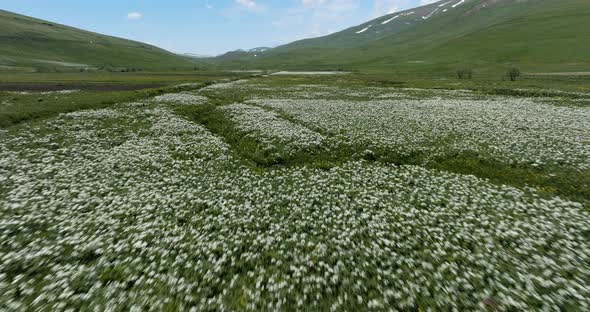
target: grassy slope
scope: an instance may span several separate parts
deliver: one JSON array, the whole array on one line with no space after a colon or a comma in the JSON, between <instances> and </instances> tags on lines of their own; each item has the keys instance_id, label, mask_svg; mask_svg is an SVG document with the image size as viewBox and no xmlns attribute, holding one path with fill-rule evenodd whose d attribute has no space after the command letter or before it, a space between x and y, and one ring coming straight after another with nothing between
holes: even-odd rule
<instances>
[{"instance_id":1,"label":"grassy slope","mask_svg":"<svg viewBox=\"0 0 590 312\"><path fill-rule=\"evenodd\" d=\"M39 69L44 70L86 67L124 68L151 69L192 68L193 62L188 59L147 44L98 34L66 26L24 16L9 12L0 10L0 66L7 70L11 68L24 69Z\"/></svg>"},{"instance_id":2,"label":"grassy slope","mask_svg":"<svg viewBox=\"0 0 590 312\"><path fill-rule=\"evenodd\" d=\"M465 65L474 67L480 71L498 74L508 66L515 65L522 67L526 72L561 71L586 71L590 66L590 35L590 20L586 18L590 12L590 3L580 0L548 1L548 0L537 1L494 7L494 10L482 10L472 17L480 20L470 20L464 16L458 18L468 20L464 22L476 24L470 28L478 30L471 32L466 29L453 32L453 21L446 19L435 20L432 25L424 25L425 28L409 33L410 37L421 38L414 47L414 51L405 53L399 58L399 62L407 64L412 61L423 61L423 68L435 71L440 70L452 71L456 66ZM400 44L400 39L389 38L371 45L378 51L385 52L384 46ZM450 35L442 39L435 36L438 28ZM377 61L374 65L379 66L388 65L389 59L385 58ZM480 21L490 21L489 25L484 26ZM406 65L407 70L412 70Z\"/></svg>"},{"instance_id":3,"label":"grassy slope","mask_svg":"<svg viewBox=\"0 0 590 312\"><path fill-rule=\"evenodd\" d=\"M521 66L525 72L586 71L590 70L590 21L587 17L590 13L590 3L584 0L529 0L525 1L505 0L491 4L490 0L472 0L447 12L440 12L426 20L421 20L421 16L433 11L441 2L408 11L416 11L413 15L400 17L385 25L380 24L396 14L385 16L329 36L295 42L275 49L256 58L246 56L224 61L225 65L271 68L340 69L381 70L409 73L420 73L440 75L451 75L457 66L472 66L476 72L496 75L502 73L509 65ZM369 25L374 26L360 35L355 32ZM477 7L485 2L489 4L484 8Z\"/></svg>"},{"instance_id":4,"label":"grassy slope","mask_svg":"<svg viewBox=\"0 0 590 312\"><path fill-rule=\"evenodd\" d=\"M54 116L63 113L88 109L96 109L108 107L116 103L120 103L141 100L164 93L180 92L197 88L219 81L234 80L246 76L233 73L205 72L200 74L184 73L167 74L161 73L70 73L21 74L1 75L0 84L7 77L9 81L18 82L32 82L42 84L60 82L66 90L71 83L111 83L125 85L157 83L164 85L157 88L151 88L132 91L83 91L69 94L29 92L0 92L0 130L6 128L13 127L26 122Z\"/></svg>"},{"instance_id":5,"label":"grassy slope","mask_svg":"<svg viewBox=\"0 0 590 312\"><path fill-rule=\"evenodd\" d=\"M25 84L29 83L36 84L44 84L59 83L64 85L64 88L69 88L68 85L80 83L97 84L106 83L126 85L147 84L152 83L169 85L194 82L199 82L205 80L216 80L231 77L247 75L247 73L216 71L159 71L157 72L74 72L50 73L3 73L0 77L0 84L5 83Z\"/></svg>"}]
</instances>

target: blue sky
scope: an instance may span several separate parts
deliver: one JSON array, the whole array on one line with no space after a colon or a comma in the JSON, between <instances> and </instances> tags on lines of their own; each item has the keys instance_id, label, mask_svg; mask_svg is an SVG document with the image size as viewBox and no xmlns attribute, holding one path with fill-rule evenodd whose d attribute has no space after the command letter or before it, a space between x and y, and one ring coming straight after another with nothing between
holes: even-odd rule
<instances>
[{"instance_id":1,"label":"blue sky","mask_svg":"<svg viewBox=\"0 0 590 312\"><path fill-rule=\"evenodd\" d=\"M434 0L88 0L0 0L0 9L11 11L97 32L141 41L156 45L175 52L213 55L241 48L247 49L262 46L274 46L305 38L324 35L353 26L382 15L436 1Z\"/></svg>"}]
</instances>

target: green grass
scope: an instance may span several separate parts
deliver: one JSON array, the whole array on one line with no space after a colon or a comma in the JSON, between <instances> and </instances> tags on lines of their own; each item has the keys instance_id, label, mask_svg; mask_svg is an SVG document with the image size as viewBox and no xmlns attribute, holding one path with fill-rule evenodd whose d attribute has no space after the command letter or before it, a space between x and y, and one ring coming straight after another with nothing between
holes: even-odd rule
<instances>
[{"instance_id":1,"label":"green grass","mask_svg":"<svg viewBox=\"0 0 590 312\"><path fill-rule=\"evenodd\" d=\"M64 89L68 89L68 84L79 83L97 84L108 83L124 85L162 84L162 87L131 91L84 91L68 94L43 93L35 92L26 93L0 92L0 128L6 128L26 121L54 116L60 113L70 112L79 110L104 108L117 103L135 101L144 99L168 92L178 92L205 86L219 80L235 79L241 76L233 73L211 72L198 74L190 73L139 73L135 74L115 73L28 74L3 75L0 82L45 84L58 83L62 84ZM188 83L194 84L189 86L178 87L177 84Z\"/></svg>"},{"instance_id":2,"label":"green grass","mask_svg":"<svg viewBox=\"0 0 590 312\"><path fill-rule=\"evenodd\" d=\"M480 299L471 297L483 289L491 291L482 304L492 311L504 290L533 311L563 292L569 294L553 308L576 311L584 300L571 295L588 281L584 253L590 233L579 206L557 201L546 206L535 199L560 197L582 203L590 213L590 172L553 165L512 165L493 160L493 154L443 151L435 159L421 152L397 154L387 149L339 141L338 134L316 129L283 112L271 111L283 119L321 133L331 149L326 153L322 146L291 153L270 153L256 136L246 136L219 107L245 101L255 95L246 88L235 87L210 95L209 105L149 104L142 106L115 105L170 92L193 91L220 79L238 79L240 75L220 72L164 71L125 73L13 73L0 75L0 83L69 84L79 83L132 85L157 84L161 87L132 91L85 91L69 94L14 93L0 92L0 133L7 134L0 172L9 177L0 181L0 213L4 225L0 250L6 261L0 268L6 280L0 308L19 301L22 309L79 309L115 304L112 308L126 310L142 305L165 311L177 311L201 304L201 310L219 310L219 306L202 304L209 298L221 298L228 310L245 310L252 301L247 291L262 289L256 310L282 299L284 309L296 309L298 299L306 298L301 309L327 310L343 296L351 298L339 308L366 311L369 298L377 298L388 288L413 301L401 309L416 311L446 308L450 297L458 307L474 308ZM499 59L488 60L487 50L508 37L509 27L517 27L516 38L535 36L528 24L548 24L538 30L561 35L563 45L577 44L562 36L565 25L533 19L553 14L559 17L582 1L530 1L544 5L516 24L496 25L471 35L445 38L447 45L435 40L414 54L392 59L384 57L396 43L384 37L376 41L383 46L339 56L333 53L347 38L337 38L330 48L304 47L289 60L270 64L326 70L344 64L362 72L344 76L252 78L250 82L276 88L307 84L333 86L350 92L371 87L472 90L478 100L498 96L551 98L559 105L589 105L571 100L590 98L590 77L527 77L513 83L500 78L510 60L511 55L496 54ZM579 66L554 61L584 53L586 48L560 52L546 42L523 42L538 51L521 51L518 45L510 46L507 53L519 51L518 60L532 60L521 66L530 72L582 69L588 64L582 59ZM474 80L449 79L459 61L469 62L477 58ZM105 119L86 114L43 120L62 113L111 107L118 113ZM496 184L535 190L516 194L464 175L474 175ZM26 53L11 60L23 70L38 68ZM561 279L566 283L547 288L538 285L545 278ZM428 63L407 65L403 59L428 56ZM45 57L64 57L51 46ZM443 146L456 138L450 135L434 143ZM485 20L465 22L465 28L484 24ZM432 99L435 92L417 91L425 99ZM406 165L416 165L436 170L427 173ZM321 55L308 64L305 58L318 51ZM6 49L0 36L0 63ZM172 63L157 59L154 66L168 66ZM67 43L73 54L85 51ZM100 62L111 62L113 56L106 53ZM318 280L339 277L330 283L319 284ZM334 92L333 99L351 100ZM560 2L552 13L542 11ZM135 66L128 57L121 66ZM195 84L184 87L173 87L187 81ZM470 48L463 55L456 46ZM291 289L276 287L283 281ZM498 304L497 309L517 308ZM376 99L366 96L357 102ZM480 45L475 38L487 39Z\"/></svg>"},{"instance_id":3,"label":"green grass","mask_svg":"<svg viewBox=\"0 0 590 312\"><path fill-rule=\"evenodd\" d=\"M62 95L46 95L30 94L26 95L5 93L0 93L0 103L5 103L0 106L0 128L6 128L27 121L54 116L60 113L70 112L87 109L95 109L108 107L116 103L132 101L143 99L165 91L162 88L161 92L157 90L141 91L113 92L96 92L86 91L72 94Z\"/></svg>"},{"instance_id":4,"label":"green grass","mask_svg":"<svg viewBox=\"0 0 590 312\"><path fill-rule=\"evenodd\" d=\"M339 148L331 150L329 154L324 150L320 148L316 148L302 151L289 155L281 153L286 148L278 144L277 149L279 153L265 149L260 140L250 136L244 136L244 134L237 130L235 125L223 112L218 109L222 104L218 103L200 106L196 106L172 107L177 113L193 121L203 125L213 133L223 138L225 142L231 145L238 158L244 160L244 164L258 171L287 167L304 166L323 169L327 169L351 160L352 153L358 152L358 148L353 148L346 145L340 145ZM225 104L235 103L235 101L227 101ZM286 120L289 117L284 116Z\"/></svg>"},{"instance_id":5,"label":"green grass","mask_svg":"<svg viewBox=\"0 0 590 312\"><path fill-rule=\"evenodd\" d=\"M195 60L179 56L154 46L138 42L94 33L5 11L0 10L0 63L5 69L18 68L25 71L75 71L81 68L86 68L118 71L123 70L192 69L196 65Z\"/></svg>"},{"instance_id":6,"label":"green grass","mask_svg":"<svg viewBox=\"0 0 590 312\"><path fill-rule=\"evenodd\" d=\"M485 94L497 94L532 97L554 97L577 98L581 96L573 93L590 93L590 76L562 76L540 77L524 76L516 81L503 80L499 77L479 77L472 79L440 78L426 77L419 75L377 71L366 71L342 76L274 76L270 79L266 79L263 83L279 87L294 84L322 84L330 86L353 88L363 88L368 86L381 87L394 87L428 89L470 90Z\"/></svg>"},{"instance_id":7,"label":"green grass","mask_svg":"<svg viewBox=\"0 0 590 312\"><path fill-rule=\"evenodd\" d=\"M187 310L195 305L200 310L234 310L264 310L282 299L284 309L330 310L341 298L348 298L339 309L363 312L387 290L413 300L402 306L394 296L381 306L413 311L448 309L476 310L484 297L487 309L516 309L501 301L505 291L531 310L541 309L547 297L570 291L566 284L548 288L530 280L551 276L584 286L589 278L579 251L587 250L588 218L577 203L539 200L538 196L574 199L589 207L590 174L557 167L513 166L491 161L491 155L447 153L424 164L425 154L396 155L384 148L363 154L365 146L342 144L326 153L308 149L286 157L264 154L262 143L240 131L219 107L243 102L255 95L281 94L281 87L313 84L340 87L339 91L356 91L376 86L471 88L485 90L485 82L439 85L440 81L404 80L377 74L340 77L261 77L224 89L199 91L210 98L209 104L149 103L142 105L114 105L109 112L93 111L46 120L31 119L3 132L0 171L8 177L0 183L0 215L4 223L0 251L6 260L0 267L7 284L0 298L0 307L18 302L23 310L87 309L91 306L127 310L142 304L163 311ZM88 103L90 109L99 107L98 98L126 101L124 93L83 93L58 96L55 106L67 99ZM587 297L563 296L554 308L577 311ZM196 91L199 86L189 89L168 88L127 93L141 97L161 92ZM491 183L536 188L522 192L498 187L465 174L491 179ZM419 99L433 99L437 91L405 91ZM510 94L507 87L482 91L474 96L489 99L488 93ZM284 113L276 117L313 128ZM382 164L418 164L434 170L427 171L417 166L396 167ZM329 98L351 100L342 92L334 91ZM30 110L42 110L42 103L31 103ZM530 92L514 92L514 96L531 96ZM554 92L538 96L558 96Z\"/></svg>"},{"instance_id":8,"label":"green grass","mask_svg":"<svg viewBox=\"0 0 590 312\"><path fill-rule=\"evenodd\" d=\"M255 138L244 136L218 107L225 105L244 102L251 94L231 89L212 99L211 104L200 106L178 106L172 107L177 113L203 125L230 145L237 158L244 160L245 164L259 171L271 170L279 168L304 166L322 169L332 168L349 161L360 160L399 165L414 165L461 174L469 174L488 179L494 184L514 186L520 188L531 187L536 189L540 195L549 198L557 196L582 203L590 210L590 172L574 170L556 166L537 167L528 165L512 165L496 161L490 155L467 153L447 153L433 160L425 153L397 154L385 149L375 148L367 155L365 145L343 144L331 145L328 154L322 148L300 151L291 155L270 153L264 148L264 144ZM480 93L482 99L492 95L505 95L519 97L552 97L566 105L576 105L568 99L576 99L583 96L576 93L567 93L586 89L567 88L560 93L558 87L568 83L543 80L530 80L492 84L481 81L446 81L412 80L408 81L386 80L387 76L377 75L357 75L345 77L289 77L255 78L252 82L276 87L283 87L302 84L319 84L343 87L353 89L374 86L393 86L453 89L470 89ZM295 123L300 122L291 116L276 111L282 118ZM529 91L518 91L513 88L530 88L534 88ZM337 142L333 134L321 133ZM554 87L553 92L542 89L548 86ZM585 82L580 86L588 86ZM445 142L439 142L443 147ZM284 147L278 146L279 151Z\"/></svg>"},{"instance_id":9,"label":"green grass","mask_svg":"<svg viewBox=\"0 0 590 312\"><path fill-rule=\"evenodd\" d=\"M173 84L218 80L230 77L248 76L250 74L244 73L238 73L223 71L202 71L164 71L128 72L76 72L54 73L3 73L0 76L0 83L62 83L66 84L83 83L106 83L129 84L147 84L151 83L168 85Z\"/></svg>"},{"instance_id":10,"label":"green grass","mask_svg":"<svg viewBox=\"0 0 590 312\"><path fill-rule=\"evenodd\" d=\"M442 170L462 174L469 174L488 179L495 184L503 185L509 185L521 188L528 186L536 189L539 194L547 198L551 198L557 196L585 204L586 208L590 210L590 172L584 171L569 170L557 167L551 167L537 168L529 166L512 166L488 160L484 155L473 155L468 154L462 155L448 156L444 158L437 159L430 167L434 169Z\"/></svg>"},{"instance_id":11,"label":"green grass","mask_svg":"<svg viewBox=\"0 0 590 312\"><path fill-rule=\"evenodd\" d=\"M511 185L519 188L530 187L536 188L540 194L548 198L558 196L583 203L590 209L590 172L584 171L569 170L558 167L550 167L538 168L524 165L515 166L489 160L485 155L461 154L447 154L432 161L426 161L429 155L421 153L414 153L410 155L395 154L387 150L374 150L369 154L365 153L366 147L359 145L340 144L331 148L329 154L320 148L312 150L299 152L288 156L270 154L259 141L250 137L244 137L214 104L209 106L176 108L176 112L189 118L193 121L200 123L217 135L223 137L225 142L231 145L237 156L258 171L271 170L276 168L305 166L314 168L327 169L337 166L349 161L360 160L399 165L420 165L428 168L463 174L469 174L488 179L492 182L499 185Z\"/></svg>"},{"instance_id":12,"label":"green grass","mask_svg":"<svg viewBox=\"0 0 590 312\"><path fill-rule=\"evenodd\" d=\"M422 164L427 155L395 155L388 152L376 150L370 155L364 154L365 147L342 144L326 153L319 149L304 151L285 157L279 157L264 150L259 141L246 137L237 131L231 121L217 108L222 105L244 102L248 95L232 89L212 99L210 105L198 106L174 106L175 111L191 120L202 124L214 133L220 136L233 147L234 153L248 165L260 171L281 167L307 166L324 169L328 169L348 161L361 159L399 165L412 164ZM281 87L300 84L319 84L351 88L362 88L370 86L431 88L475 90L483 95L494 94L531 97L535 96L563 98L580 98L575 92L590 91L590 85L586 79L573 80L566 78L542 79L524 79L516 82L502 81L491 82L483 80L430 80L374 73L348 75L344 77L288 77L256 78L270 86ZM451 154L428 164L431 168L464 174L470 174L489 179L495 183L523 187L527 185L539 189L546 197L559 196L586 203L590 197L590 175L585 172L566 171L561 168L538 168L522 166L513 166L491 162L481 155L457 155ZM7 128L27 121L54 116L60 113L108 107L116 103L140 100L167 92L183 90L169 86L137 91L107 92L85 91L66 95L46 94L27 94L0 93L0 103L7 102L12 104L0 106L0 128ZM221 72L206 72L201 75L188 72L184 73L116 73L88 74L73 73L69 74L17 74L2 77L2 81L25 82L65 82L83 81L96 83L113 82L130 84L152 82L174 84L185 82L187 78L203 87L215 80L233 77ZM296 119L283 114L282 118L298 123ZM563 94L554 91L573 92ZM514 89L526 89L529 91L518 91Z\"/></svg>"},{"instance_id":13,"label":"green grass","mask_svg":"<svg viewBox=\"0 0 590 312\"><path fill-rule=\"evenodd\" d=\"M423 21L419 18L432 12L439 3L409 10L417 14L399 18L385 25L380 25L383 21L399 13L395 13L324 37L302 40L276 48L255 57L251 54L241 54L232 58L227 56L218 59L220 64L237 68L262 68L336 70L388 71L393 73L427 77L453 77L457 68L465 67L472 68L476 77L499 79L509 66L519 66L524 73L565 72L590 72L590 21L587 17L590 12L590 4L584 0L570 0L556 1L540 0L518 1L507 0L494 3L487 0L474 0ZM359 35L355 32L369 25L374 25L370 30ZM486 2L488 7L477 9L477 5Z\"/></svg>"}]
</instances>

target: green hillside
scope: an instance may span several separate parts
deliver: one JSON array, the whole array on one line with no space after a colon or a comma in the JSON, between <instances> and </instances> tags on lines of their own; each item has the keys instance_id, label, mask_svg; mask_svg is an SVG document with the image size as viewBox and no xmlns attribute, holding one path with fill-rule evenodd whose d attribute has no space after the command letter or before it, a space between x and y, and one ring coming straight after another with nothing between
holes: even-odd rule
<instances>
[{"instance_id":1,"label":"green hillside","mask_svg":"<svg viewBox=\"0 0 590 312\"><path fill-rule=\"evenodd\" d=\"M0 10L0 70L30 71L35 70L43 71L62 70L75 70L81 68L99 68L119 70L124 69L136 69L149 70L178 68L183 69L193 68L193 61L148 44L107 36Z\"/></svg>"},{"instance_id":2,"label":"green hillside","mask_svg":"<svg viewBox=\"0 0 590 312\"><path fill-rule=\"evenodd\" d=\"M297 41L254 56L250 53L218 60L223 66L260 68L346 70L380 70L413 73L436 74L449 74L459 67L470 67L480 73L497 74L504 72L507 66L518 66L528 73L590 71L590 1L583 0L445 0L425 6L384 16L328 36Z\"/></svg>"}]
</instances>

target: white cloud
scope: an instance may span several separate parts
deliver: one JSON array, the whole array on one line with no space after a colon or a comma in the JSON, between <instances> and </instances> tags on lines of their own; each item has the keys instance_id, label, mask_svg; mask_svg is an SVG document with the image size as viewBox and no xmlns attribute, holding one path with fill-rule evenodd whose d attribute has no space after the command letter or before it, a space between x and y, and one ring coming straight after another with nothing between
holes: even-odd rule
<instances>
[{"instance_id":1,"label":"white cloud","mask_svg":"<svg viewBox=\"0 0 590 312\"><path fill-rule=\"evenodd\" d=\"M319 6L327 2L327 0L301 0L301 4L306 8L311 8Z\"/></svg>"},{"instance_id":2,"label":"white cloud","mask_svg":"<svg viewBox=\"0 0 590 312\"><path fill-rule=\"evenodd\" d=\"M256 1L252 0L235 0L237 4L238 4L246 8L251 9L256 9L257 6L258 8L258 4L256 4Z\"/></svg>"},{"instance_id":3,"label":"white cloud","mask_svg":"<svg viewBox=\"0 0 590 312\"><path fill-rule=\"evenodd\" d=\"M419 6L428 5L440 0L374 0L373 5L373 18L379 17L385 15Z\"/></svg>"},{"instance_id":4,"label":"white cloud","mask_svg":"<svg viewBox=\"0 0 590 312\"><path fill-rule=\"evenodd\" d=\"M405 4L406 1L401 0L376 0L374 1L373 10L373 17L377 17L393 13L399 10L400 6L401 5Z\"/></svg>"},{"instance_id":5,"label":"white cloud","mask_svg":"<svg viewBox=\"0 0 590 312\"><path fill-rule=\"evenodd\" d=\"M254 0L234 0L234 2L237 6L238 8L245 9L252 12L261 13L266 11L266 7L263 5L259 3Z\"/></svg>"},{"instance_id":6,"label":"white cloud","mask_svg":"<svg viewBox=\"0 0 590 312\"><path fill-rule=\"evenodd\" d=\"M272 25L283 30L285 34L282 39L284 43L304 38L323 36L348 27L362 21L362 18L359 19L359 12L361 0L296 0L296 5L287 9L284 13L279 15L273 20Z\"/></svg>"},{"instance_id":7,"label":"white cloud","mask_svg":"<svg viewBox=\"0 0 590 312\"><path fill-rule=\"evenodd\" d=\"M412 8L418 6L436 2L436 0L367 0L368 6L365 5L365 0L291 0L296 4L288 9L282 14L278 14L272 21L273 26L283 31L282 43L305 38L323 36L378 17ZM368 11L364 10L368 7Z\"/></svg>"},{"instance_id":8,"label":"white cloud","mask_svg":"<svg viewBox=\"0 0 590 312\"><path fill-rule=\"evenodd\" d=\"M137 12L131 12L127 14L127 19L132 20L138 20L143 18L143 15L141 13Z\"/></svg>"},{"instance_id":9,"label":"white cloud","mask_svg":"<svg viewBox=\"0 0 590 312\"><path fill-rule=\"evenodd\" d=\"M329 20L337 20L355 12L359 8L360 0L300 0L301 7L290 11L295 12L300 12L314 17L326 19L326 22L329 23Z\"/></svg>"}]
</instances>

